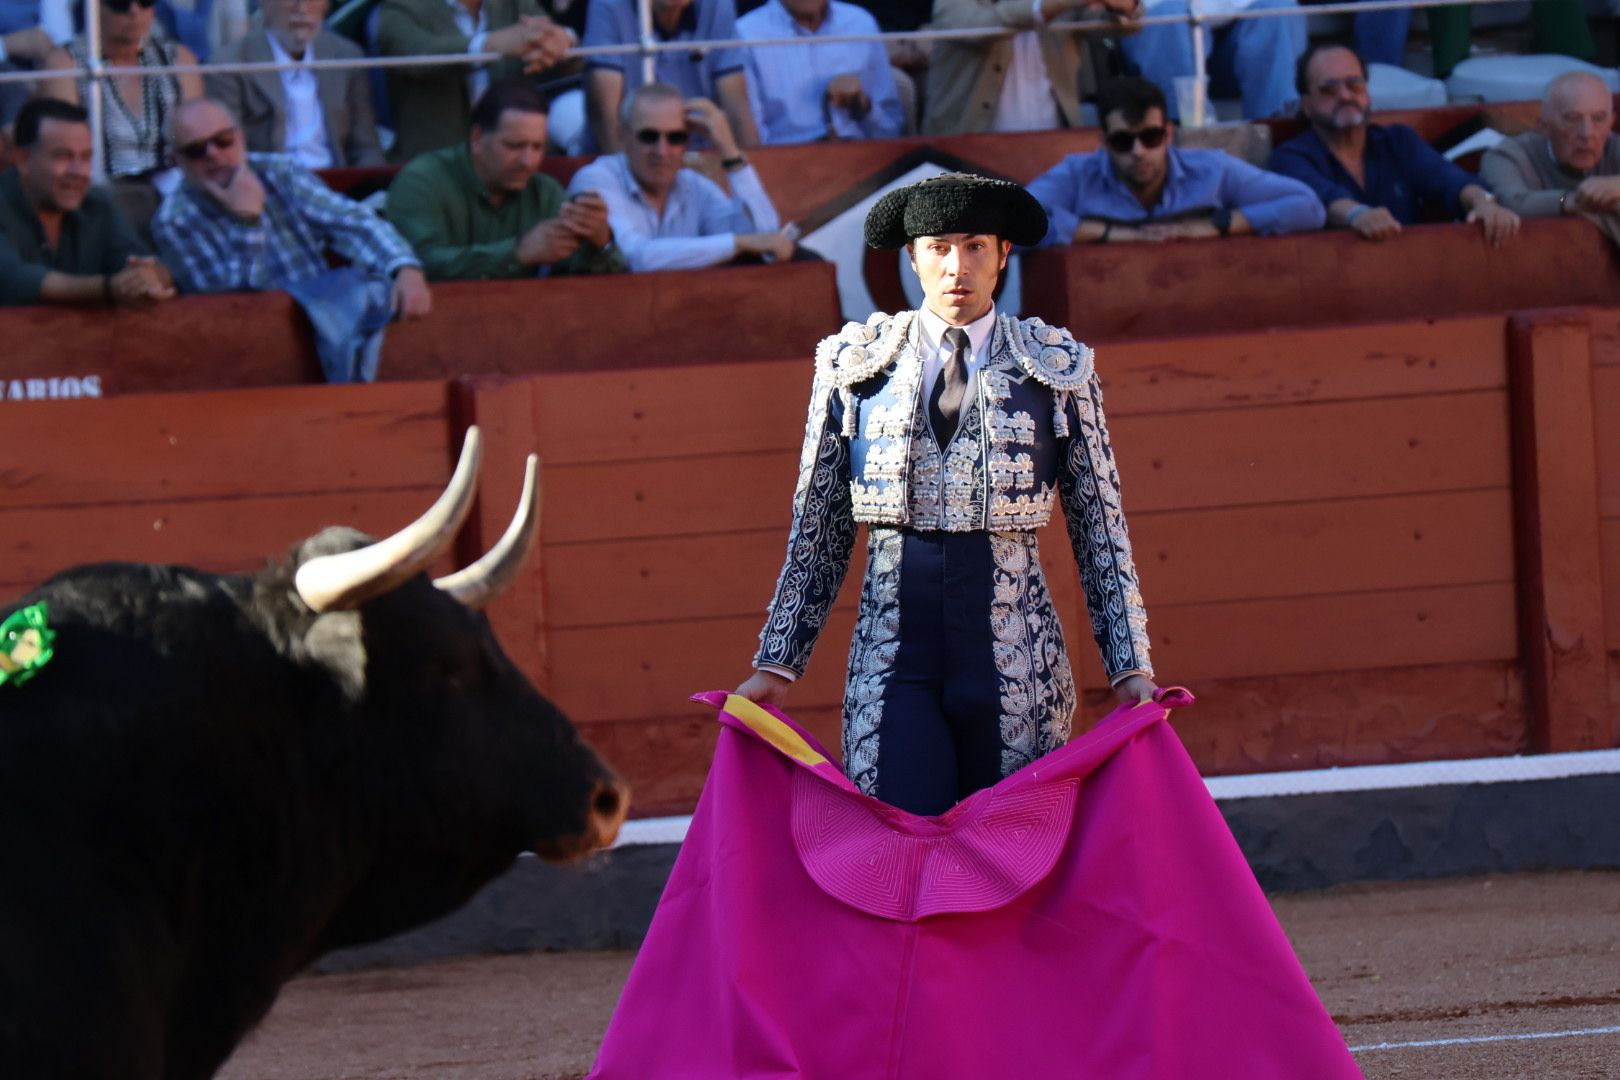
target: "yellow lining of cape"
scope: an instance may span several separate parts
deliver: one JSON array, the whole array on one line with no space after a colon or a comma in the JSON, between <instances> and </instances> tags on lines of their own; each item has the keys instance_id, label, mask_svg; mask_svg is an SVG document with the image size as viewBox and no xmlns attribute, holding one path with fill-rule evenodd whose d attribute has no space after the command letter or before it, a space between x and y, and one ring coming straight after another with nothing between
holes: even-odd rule
<instances>
[{"instance_id":1,"label":"yellow lining of cape","mask_svg":"<svg viewBox=\"0 0 1620 1080\"><path fill-rule=\"evenodd\" d=\"M735 694L729 694L722 707L726 712L747 724L752 730L790 758L812 767L830 762L827 758L812 748L802 736L753 701Z\"/></svg>"}]
</instances>

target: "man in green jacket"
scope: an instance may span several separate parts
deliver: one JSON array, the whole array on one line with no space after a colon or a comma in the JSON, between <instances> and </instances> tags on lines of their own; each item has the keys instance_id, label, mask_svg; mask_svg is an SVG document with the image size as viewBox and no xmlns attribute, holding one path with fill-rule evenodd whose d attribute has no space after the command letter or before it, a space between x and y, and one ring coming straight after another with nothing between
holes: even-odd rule
<instances>
[{"instance_id":1,"label":"man in green jacket","mask_svg":"<svg viewBox=\"0 0 1620 1080\"><path fill-rule=\"evenodd\" d=\"M540 172L546 135L545 104L533 88L519 81L494 86L473 106L470 132L465 143L424 154L403 168L388 190L387 217L412 246L431 280L480 280L564 273L624 272L628 267L613 240L606 204L595 193L582 193L569 199L558 182Z\"/></svg>"}]
</instances>

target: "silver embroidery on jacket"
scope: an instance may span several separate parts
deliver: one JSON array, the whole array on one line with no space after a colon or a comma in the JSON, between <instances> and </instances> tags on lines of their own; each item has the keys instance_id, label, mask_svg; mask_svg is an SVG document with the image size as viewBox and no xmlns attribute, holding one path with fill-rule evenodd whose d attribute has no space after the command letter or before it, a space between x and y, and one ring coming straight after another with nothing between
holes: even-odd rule
<instances>
[{"instance_id":1,"label":"silver embroidery on jacket","mask_svg":"<svg viewBox=\"0 0 1620 1080\"><path fill-rule=\"evenodd\" d=\"M1062 630L1041 569L1036 538L1029 532L994 533L989 538L995 569L990 614L995 665L1000 676L1002 775L1007 775L1064 744L1069 739L1077 696L1072 671L1065 651Z\"/></svg>"},{"instance_id":2,"label":"silver embroidery on jacket","mask_svg":"<svg viewBox=\"0 0 1620 1080\"><path fill-rule=\"evenodd\" d=\"M1120 484L1103 415L1101 390L1093 379L1084 391L1073 395L1078 421L1060 476L1061 497L1093 629L1108 676L1136 668L1152 675L1145 609L1121 503Z\"/></svg>"},{"instance_id":3,"label":"silver embroidery on jacket","mask_svg":"<svg viewBox=\"0 0 1620 1080\"><path fill-rule=\"evenodd\" d=\"M904 536L898 530L879 528L868 531L868 568L862 590L858 618L851 644L843 710L842 737L844 772L866 794L878 796L877 768L885 687L898 655L900 627L899 587Z\"/></svg>"}]
</instances>

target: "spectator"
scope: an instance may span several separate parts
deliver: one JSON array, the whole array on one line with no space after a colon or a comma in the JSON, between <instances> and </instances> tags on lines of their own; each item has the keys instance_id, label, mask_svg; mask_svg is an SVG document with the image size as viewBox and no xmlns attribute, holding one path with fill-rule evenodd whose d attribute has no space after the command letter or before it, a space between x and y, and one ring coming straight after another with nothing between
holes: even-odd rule
<instances>
[{"instance_id":1,"label":"spectator","mask_svg":"<svg viewBox=\"0 0 1620 1080\"><path fill-rule=\"evenodd\" d=\"M447 66L391 68L388 73L388 90L396 137L389 155L404 163L421 153L455 145L465 138L473 103L479 100L491 84L553 68L575 42L568 31L551 20L535 0L382 0L378 16L378 51L385 56L495 52L505 58L489 67L456 68Z\"/></svg>"},{"instance_id":2,"label":"spectator","mask_svg":"<svg viewBox=\"0 0 1620 1080\"><path fill-rule=\"evenodd\" d=\"M1544 94L1538 129L1504 141L1485 153L1480 173L1504 206L1524 217L1549 217L1567 214L1585 214L1612 240L1620 242L1620 141L1613 133L1612 95L1603 81L1587 72L1573 71L1552 80Z\"/></svg>"},{"instance_id":3,"label":"spectator","mask_svg":"<svg viewBox=\"0 0 1620 1080\"><path fill-rule=\"evenodd\" d=\"M594 195L566 201L559 182L542 173L547 123L544 102L533 88L519 81L493 86L474 107L468 139L461 145L424 154L401 170L388 192L388 214L419 255L431 279L452 280L515 278L550 273L596 273L624 271L626 262L613 242L608 207Z\"/></svg>"},{"instance_id":4,"label":"spectator","mask_svg":"<svg viewBox=\"0 0 1620 1080\"><path fill-rule=\"evenodd\" d=\"M103 190L91 186L92 142L85 109L52 99L37 99L24 104L15 122L15 167L0 175L0 305L50 303L100 303L142 309L175 295L168 269L151 257L116 204Z\"/></svg>"},{"instance_id":5,"label":"spectator","mask_svg":"<svg viewBox=\"0 0 1620 1080\"><path fill-rule=\"evenodd\" d=\"M4 0L0 5L0 74L40 68L55 48L68 42L73 37L73 15L69 0ZM11 124L20 108L30 95L30 85L25 82L0 83L0 130Z\"/></svg>"},{"instance_id":6,"label":"spectator","mask_svg":"<svg viewBox=\"0 0 1620 1080\"><path fill-rule=\"evenodd\" d=\"M152 226L159 248L185 292L203 292L287 289L311 317L323 368L330 382L374 379L382 329L392 317L421 317L430 311L431 297L416 258L396 230L351 200L330 190L315 174L287 155L248 154L240 127L224 105L208 97L180 106L173 119L173 138L186 182L166 198ZM332 270L327 261L328 251L344 256L351 265Z\"/></svg>"},{"instance_id":7,"label":"spectator","mask_svg":"<svg viewBox=\"0 0 1620 1080\"><path fill-rule=\"evenodd\" d=\"M1296 100L1294 89L1295 63L1307 46L1304 15L1297 17L1268 17L1233 20L1203 33L1212 96L1240 95L1244 117L1258 118L1284 115ZM1169 24L1146 27L1120 43L1125 54L1143 75L1159 85L1173 104L1172 118L1184 122L1191 118L1181 116L1173 80L1195 75L1191 35L1186 24ZM1189 0L1147 0L1148 14L1155 17L1188 14ZM1222 6L1232 9L1299 9L1296 0L1235 0ZM1207 15L1210 6L1200 7Z\"/></svg>"},{"instance_id":8,"label":"spectator","mask_svg":"<svg viewBox=\"0 0 1620 1080\"><path fill-rule=\"evenodd\" d=\"M605 200L619 247L633 271L692 269L720 264L739 257L785 259L794 257L794 239L779 228L778 217L756 173L741 152L723 111L707 99L684 99L679 88L654 82L640 87L624 102L619 140L626 150L599 158L573 176L570 192L595 192ZM730 197L714 182L682 166L686 146L693 134L702 135L717 149L734 195Z\"/></svg>"},{"instance_id":9,"label":"spectator","mask_svg":"<svg viewBox=\"0 0 1620 1080\"><path fill-rule=\"evenodd\" d=\"M1538 0L1530 5L1529 16L1531 31L1528 52L1535 54L1563 54L1591 62L1597 59L1597 50L1583 0ZM1472 5L1462 4L1427 9L1426 15L1434 73L1437 78L1447 78L1458 64L1471 54ZM1410 19L1410 11L1399 12Z\"/></svg>"},{"instance_id":10,"label":"spectator","mask_svg":"<svg viewBox=\"0 0 1620 1080\"><path fill-rule=\"evenodd\" d=\"M253 26L248 0L157 0L157 19L166 37L187 47L202 61L209 62L220 51L234 44L247 34Z\"/></svg>"},{"instance_id":11,"label":"spectator","mask_svg":"<svg viewBox=\"0 0 1620 1080\"><path fill-rule=\"evenodd\" d=\"M181 75L121 76L107 80L104 95L102 163L108 177L149 183L156 175L168 167L171 147L167 139L170 122L180 103L203 94L202 79L196 74ZM100 0L101 62L113 67L148 67L197 64L195 54L183 45L169 43L153 34L155 0ZM42 80L40 94L83 105L90 94L90 80L83 78L61 77ZM88 66L87 40L82 36L73 38L65 48L54 50L44 64L49 71ZM159 198L154 192L149 200L154 209Z\"/></svg>"},{"instance_id":12,"label":"spectator","mask_svg":"<svg viewBox=\"0 0 1620 1080\"><path fill-rule=\"evenodd\" d=\"M1302 56L1299 66L1298 83L1307 130L1275 149L1268 164L1272 170L1310 185L1326 208L1329 226L1350 228L1366 239L1382 241L1398 236L1404 226L1419 221L1424 210L1441 205L1451 218L1466 212L1468 222L1479 222L1489 242L1496 247L1518 231L1519 216L1497 203L1485 186L1430 147L1413 128L1397 124L1369 125L1370 106L1365 65L1358 54L1343 45L1318 45Z\"/></svg>"},{"instance_id":13,"label":"spectator","mask_svg":"<svg viewBox=\"0 0 1620 1080\"><path fill-rule=\"evenodd\" d=\"M798 144L824 139L885 138L900 135L904 119L886 48L878 41L826 44L810 43L817 36L871 35L880 32L876 20L863 9L842 0L772 0L737 20L737 34L743 40L804 37L805 44L748 49L750 101L764 144Z\"/></svg>"},{"instance_id":14,"label":"spectator","mask_svg":"<svg viewBox=\"0 0 1620 1080\"><path fill-rule=\"evenodd\" d=\"M312 169L383 165L385 161L375 122L367 73L361 69L311 71L307 68L289 67L280 70L206 75L204 88L239 118L249 152L290 154L299 164ZM222 63L273 61L286 64L317 59L351 59L364 55L350 40L323 28L328 0L261 0L262 25L251 30L246 37L222 51L217 58Z\"/></svg>"},{"instance_id":15,"label":"spectator","mask_svg":"<svg viewBox=\"0 0 1620 1080\"><path fill-rule=\"evenodd\" d=\"M1325 214L1313 191L1300 182L1263 171L1219 149L1174 149L1164 96L1156 85L1144 79L1119 79L1105 86L1098 100L1106 144L1095 152L1071 155L1027 186L1047 212L1049 227L1041 245L1227 237L1253 233L1273 235L1321 228Z\"/></svg>"},{"instance_id":16,"label":"spectator","mask_svg":"<svg viewBox=\"0 0 1620 1080\"><path fill-rule=\"evenodd\" d=\"M713 100L724 110L739 147L757 146L760 139L749 101L744 49L724 48L705 53L674 51L657 53L655 81L674 85L683 97ZM586 70L586 101L589 122L585 152L611 153L626 149L619 141L621 108L626 98L642 84L640 59L635 56L615 55L590 58ZM651 0L654 37L660 41L735 39L736 35L734 0ZM639 40L636 0L591 0L587 16L586 46L636 44Z\"/></svg>"},{"instance_id":17,"label":"spectator","mask_svg":"<svg viewBox=\"0 0 1620 1080\"><path fill-rule=\"evenodd\" d=\"M1011 0L935 0L933 29L950 30L998 28L1018 30L1014 36L967 40L940 39L934 43L928 69L924 133L938 135L968 132L1044 130L1082 126L1081 98L1096 87L1095 65L1087 58L1089 35L1038 32L1052 22L1091 19L1101 13L1121 25L1142 14L1141 0Z\"/></svg>"}]
</instances>

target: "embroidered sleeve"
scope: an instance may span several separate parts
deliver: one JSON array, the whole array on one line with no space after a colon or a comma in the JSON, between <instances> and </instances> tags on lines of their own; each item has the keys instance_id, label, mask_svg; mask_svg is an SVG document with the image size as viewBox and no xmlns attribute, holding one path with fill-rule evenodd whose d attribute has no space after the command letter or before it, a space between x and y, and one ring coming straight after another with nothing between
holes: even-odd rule
<instances>
[{"instance_id":1,"label":"embroidered sleeve","mask_svg":"<svg viewBox=\"0 0 1620 1080\"><path fill-rule=\"evenodd\" d=\"M857 531L851 503L849 446L841 434L842 400L831 380L819 369L813 386L794 499L787 553L753 663L777 665L802 675L847 572Z\"/></svg>"},{"instance_id":2,"label":"embroidered sleeve","mask_svg":"<svg viewBox=\"0 0 1620 1080\"><path fill-rule=\"evenodd\" d=\"M1067 394L1071 434L1063 445L1059 479L1060 495L1090 617L1106 673L1111 681L1119 674L1135 670L1152 676L1146 616L1121 501L1120 484L1107 431L1098 381L1092 376L1085 386Z\"/></svg>"}]
</instances>

